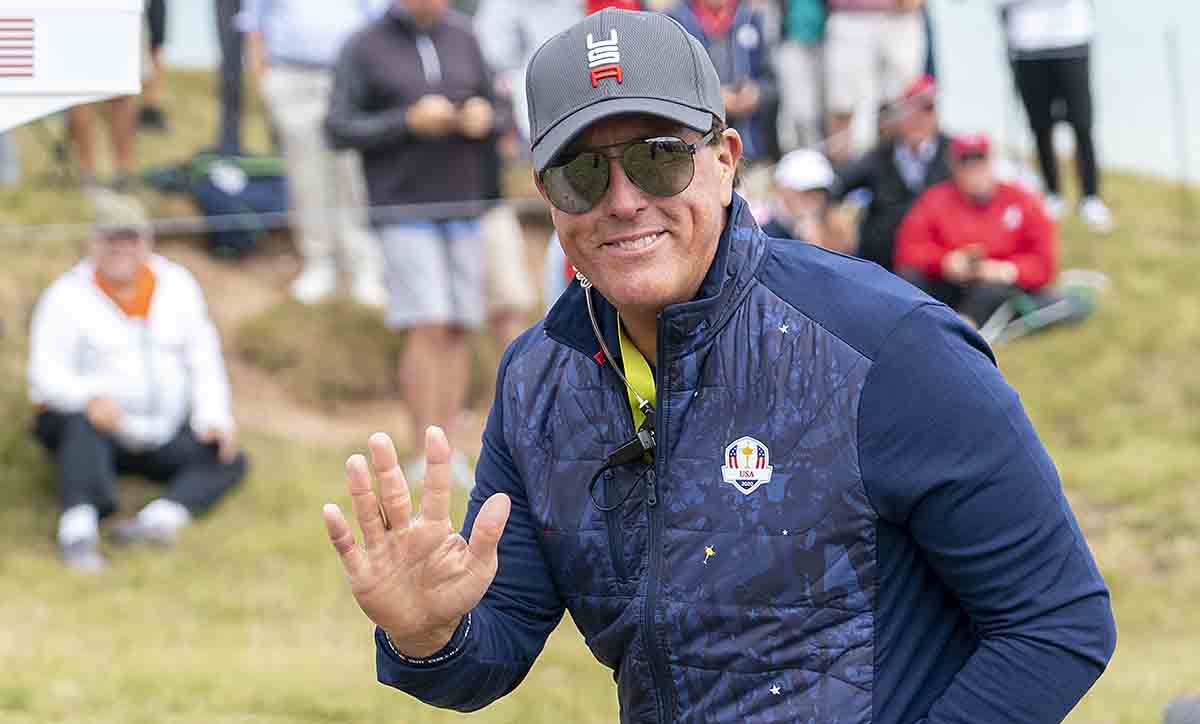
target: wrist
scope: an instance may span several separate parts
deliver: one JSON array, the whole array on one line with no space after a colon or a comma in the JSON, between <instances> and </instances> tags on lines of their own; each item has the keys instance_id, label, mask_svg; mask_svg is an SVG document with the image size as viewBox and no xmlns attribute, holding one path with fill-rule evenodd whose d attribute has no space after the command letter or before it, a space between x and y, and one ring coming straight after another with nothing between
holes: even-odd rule
<instances>
[{"instance_id":1,"label":"wrist","mask_svg":"<svg viewBox=\"0 0 1200 724\"><path fill-rule=\"evenodd\" d=\"M460 630L464 629L464 636L470 625L470 614L465 617L461 617L444 626L440 626L430 630L414 633L393 632L381 627L386 642L394 654L407 663L432 663L431 658L440 658L438 654L448 648Z\"/></svg>"}]
</instances>

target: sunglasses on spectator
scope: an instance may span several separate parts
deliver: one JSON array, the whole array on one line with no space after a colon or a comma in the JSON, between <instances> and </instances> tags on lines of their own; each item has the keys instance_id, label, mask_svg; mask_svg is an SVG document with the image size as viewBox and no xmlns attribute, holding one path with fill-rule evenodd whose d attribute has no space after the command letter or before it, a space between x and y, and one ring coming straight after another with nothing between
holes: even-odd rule
<instances>
[{"instance_id":1,"label":"sunglasses on spectator","mask_svg":"<svg viewBox=\"0 0 1200 724\"><path fill-rule=\"evenodd\" d=\"M967 163L987 160L989 154L976 151L971 151L960 154L957 158L959 163Z\"/></svg>"},{"instance_id":2,"label":"sunglasses on spectator","mask_svg":"<svg viewBox=\"0 0 1200 724\"><path fill-rule=\"evenodd\" d=\"M679 138L670 136L656 137L591 148L559 160L541 172L539 179L548 199L557 209L570 214L583 214L594 208L604 196L610 186L611 176L609 160L617 160L629 180L641 190L656 197L671 197L687 189L695 175L695 154L715 136L711 130L693 144ZM620 149L612 155L603 152L608 149Z\"/></svg>"}]
</instances>

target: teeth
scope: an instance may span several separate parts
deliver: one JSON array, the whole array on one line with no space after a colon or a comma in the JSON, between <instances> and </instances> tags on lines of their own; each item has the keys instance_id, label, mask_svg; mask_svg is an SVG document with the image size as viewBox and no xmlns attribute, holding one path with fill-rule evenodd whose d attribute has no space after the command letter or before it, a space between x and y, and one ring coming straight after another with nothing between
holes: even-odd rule
<instances>
[{"instance_id":1,"label":"teeth","mask_svg":"<svg viewBox=\"0 0 1200 724\"><path fill-rule=\"evenodd\" d=\"M617 247L623 250L639 250L647 247L653 244L658 237L658 233L635 239L615 243Z\"/></svg>"}]
</instances>

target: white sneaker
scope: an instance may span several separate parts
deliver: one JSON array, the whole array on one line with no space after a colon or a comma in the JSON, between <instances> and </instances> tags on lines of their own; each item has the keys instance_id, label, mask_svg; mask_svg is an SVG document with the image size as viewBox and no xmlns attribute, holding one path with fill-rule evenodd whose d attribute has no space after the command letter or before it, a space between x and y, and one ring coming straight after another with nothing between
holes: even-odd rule
<instances>
[{"instance_id":1,"label":"white sneaker","mask_svg":"<svg viewBox=\"0 0 1200 724\"><path fill-rule=\"evenodd\" d=\"M385 308L388 298L388 292L386 286L376 278L368 276L360 276L354 280L351 290L351 298L359 305L372 308Z\"/></svg>"},{"instance_id":2,"label":"white sneaker","mask_svg":"<svg viewBox=\"0 0 1200 724\"><path fill-rule=\"evenodd\" d=\"M1064 209L1064 203L1060 195L1051 193L1045 195L1043 203L1046 212L1053 220L1060 220Z\"/></svg>"},{"instance_id":3,"label":"white sneaker","mask_svg":"<svg viewBox=\"0 0 1200 724\"><path fill-rule=\"evenodd\" d=\"M1113 227L1113 220L1111 212L1104 202L1097 196L1088 196L1082 202L1080 208L1080 214L1085 224L1095 232L1103 234L1109 233Z\"/></svg>"},{"instance_id":4,"label":"white sneaker","mask_svg":"<svg viewBox=\"0 0 1200 724\"><path fill-rule=\"evenodd\" d=\"M334 265L322 261L306 264L301 274L291 284L291 292L294 298L304 304L316 304L328 298L335 292L337 284L337 272Z\"/></svg>"}]
</instances>

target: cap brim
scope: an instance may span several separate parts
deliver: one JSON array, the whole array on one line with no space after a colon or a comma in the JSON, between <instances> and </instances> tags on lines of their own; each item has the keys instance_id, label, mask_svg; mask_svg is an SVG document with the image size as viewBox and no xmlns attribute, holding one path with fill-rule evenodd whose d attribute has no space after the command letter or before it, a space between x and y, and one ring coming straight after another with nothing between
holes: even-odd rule
<instances>
[{"instance_id":1,"label":"cap brim","mask_svg":"<svg viewBox=\"0 0 1200 724\"><path fill-rule=\"evenodd\" d=\"M630 114L639 114L655 116L678 122L697 131L706 132L712 128L712 112L657 98L620 97L602 100L578 110L563 119L544 134L532 147L533 160L535 172L540 173L561 150L586 128L597 121L617 115Z\"/></svg>"}]
</instances>

